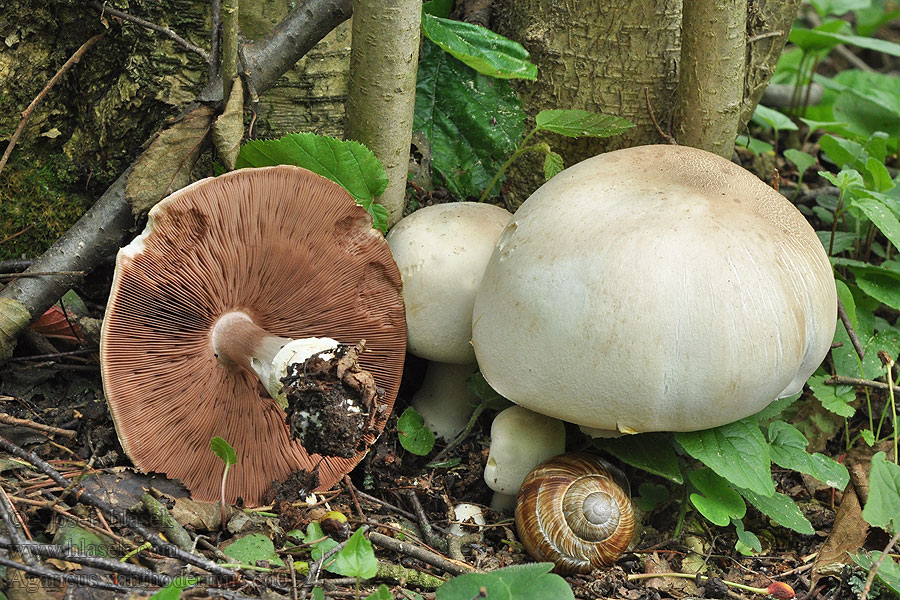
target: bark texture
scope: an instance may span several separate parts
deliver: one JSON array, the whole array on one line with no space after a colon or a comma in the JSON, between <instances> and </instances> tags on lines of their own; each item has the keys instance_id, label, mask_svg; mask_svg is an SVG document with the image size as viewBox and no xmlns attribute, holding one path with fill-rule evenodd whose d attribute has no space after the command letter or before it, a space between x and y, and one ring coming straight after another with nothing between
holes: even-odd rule
<instances>
[{"instance_id":1,"label":"bark texture","mask_svg":"<svg viewBox=\"0 0 900 600\"><path fill-rule=\"evenodd\" d=\"M675 139L681 144L703 149L730 159L741 113L744 88L747 0L694 0L684 3L682 19L681 56L678 91L675 112Z\"/></svg>"},{"instance_id":2,"label":"bark texture","mask_svg":"<svg viewBox=\"0 0 900 600\"><path fill-rule=\"evenodd\" d=\"M653 0L625 3L608 0L583 0L576 3L541 0L497 0L494 27L502 34L523 44L538 67L538 81L517 83L516 88L529 115L533 115L543 109L581 109L617 115L631 120L637 126L624 134L610 138L573 140L547 135L537 141L546 141L562 155L567 166L604 151L662 141L648 111L645 90L654 115L665 130L674 110L674 96L678 81L677 67L680 49L681 0ZM522 161L507 178L512 202L518 205L542 180L540 162Z\"/></svg>"},{"instance_id":3,"label":"bark texture","mask_svg":"<svg viewBox=\"0 0 900 600\"><path fill-rule=\"evenodd\" d=\"M405 195L414 108L421 20L421 2L417 0L355 0L354 9L350 74L350 87L347 103L347 118L346 137L364 143L383 163L389 179L387 188L377 201L386 207L389 215L389 227L401 219L405 205Z\"/></svg>"}]
</instances>

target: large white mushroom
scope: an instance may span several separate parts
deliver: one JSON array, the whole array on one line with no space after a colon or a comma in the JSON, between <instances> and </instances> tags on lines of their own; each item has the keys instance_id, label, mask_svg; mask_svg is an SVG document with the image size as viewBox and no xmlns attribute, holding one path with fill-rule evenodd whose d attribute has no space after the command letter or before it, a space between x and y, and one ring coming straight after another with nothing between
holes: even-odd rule
<instances>
[{"instance_id":1,"label":"large white mushroom","mask_svg":"<svg viewBox=\"0 0 900 600\"><path fill-rule=\"evenodd\" d=\"M450 439L462 430L468 421L475 398L468 390L466 380L476 369L474 351L471 344L471 315L482 274L502 230L511 217L509 212L497 206L468 202L432 205L412 213L393 227L386 238L401 274L410 353L430 361L424 381L411 403L423 417L426 425L440 437Z\"/></svg>"},{"instance_id":2,"label":"large white mushroom","mask_svg":"<svg viewBox=\"0 0 900 600\"><path fill-rule=\"evenodd\" d=\"M473 345L483 376L496 391L523 407L591 428L621 432L684 431L711 428L751 415L777 398L797 393L828 352L836 322L836 291L829 261L813 229L790 203L755 176L727 160L701 150L669 145L637 147L603 154L573 166L546 183L521 206L503 232L483 276L473 311Z\"/></svg>"}]
</instances>

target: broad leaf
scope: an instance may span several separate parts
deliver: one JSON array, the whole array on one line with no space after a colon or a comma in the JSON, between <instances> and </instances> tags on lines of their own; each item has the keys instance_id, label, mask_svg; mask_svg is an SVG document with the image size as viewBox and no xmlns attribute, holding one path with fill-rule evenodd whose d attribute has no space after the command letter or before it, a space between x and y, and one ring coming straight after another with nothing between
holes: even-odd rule
<instances>
[{"instance_id":1,"label":"broad leaf","mask_svg":"<svg viewBox=\"0 0 900 600\"><path fill-rule=\"evenodd\" d=\"M669 489L664 485L647 482L642 482L638 487L638 495L634 503L642 510L647 513L651 512L658 505L668 501L670 497Z\"/></svg>"},{"instance_id":2,"label":"broad leaf","mask_svg":"<svg viewBox=\"0 0 900 600\"><path fill-rule=\"evenodd\" d=\"M774 492L774 484L772 480L768 445L753 417L704 431L675 433L675 439L686 452L738 487L750 489L763 496L771 496Z\"/></svg>"},{"instance_id":3,"label":"broad leaf","mask_svg":"<svg viewBox=\"0 0 900 600\"><path fill-rule=\"evenodd\" d=\"M492 77L505 79L518 78L534 80L537 76L537 66L528 60L529 55L522 45L479 25L438 17L426 12L422 16L422 27L424 35L442 49L481 74Z\"/></svg>"},{"instance_id":4,"label":"broad leaf","mask_svg":"<svg viewBox=\"0 0 900 600\"><path fill-rule=\"evenodd\" d=\"M878 452L872 458L869 479L869 495L862 515L865 520L873 526L880 527L892 533L896 533L900 524L900 466L886 460L884 452Z\"/></svg>"},{"instance_id":5,"label":"broad leaf","mask_svg":"<svg viewBox=\"0 0 900 600\"><path fill-rule=\"evenodd\" d=\"M597 137L602 138L617 135L633 127L633 123L621 117L590 112L582 110L542 110L536 116L536 129L547 131L574 138L583 137Z\"/></svg>"},{"instance_id":6,"label":"broad leaf","mask_svg":"<svg viewBox=\"0 0 900 600\"><path fill-rule=\"evenodd\" d=\"M422 58L419 65L415 104L414 130L421 133L431 144L432 161L435 183L446 186L452 193L462 199L479 196L507 158L514 152L525 131L524 120L525 116L520 103L508 82L481 75L444 52L430 41L424 40L422 47ZM499 193L499 187L495 185L492 195Z\"/></svg>"},{"instance_id":7,"label":"broad leaf","mask_svg":"<svg viewBox=\"0 0 900 600\"><path fill-rule=\"evenodd\" d=\"M770 446L770 454L773 462L784 468L808 474L836 489L843 490L849 480L849 473L843 465L820 453L809 454L806 450L808 442L801 432L791 425L782 421L776 421L769 424L768 435Z\"/></svg>"},{"instance_id":8,"label":"broad leaf","mask_svg":"<svg viewBox=\"0 0 900 600\"><path fill-rule=\"evenodd\" d=\"M689 479L700 493L694 493L690 495L690 501L699 512L712 523L721 526L728 525L732 519L742 519L746 512L746 506L740 494L733 490L725 479L721 478L708 468L702 468L689 473Z\"/></svg>"},{"instance_id":9,"label":"broad leaf","mask_svg":"<svg viewBox=\"0 0 900 600\"><path fill-rule=\"evenodd\" d=\"M875 578L885 585L892 591L894 595L900 597L900 566L891 557L887 557L882 561ZM870 571L881 557L882 552L876 551L868 553L862 552L850 555L857 565L866 570Z\"/></svg>"},{"instance_id":10,"label":"broad leaf","mask_svg":"<svg viewBox=\"0 0 900 600\"><path fill-rule=\"evenodd\" d=\"M393 600L393 597L391 593L389 588L384 584L380 584L379 588L372 594L368 595L365 600Z\"/></svg>"},{"instance_id":11,"label":"broad leaf","mask_svg":"<svg viewBox=\"0 0 900 600\"><path fill-rule=\"evenodd\" d=\"M800 27L794 27L789 36L789 41L805 48L830 48L840 44L846 44L894 56L900 57L900 44L879 39L819 30L811 30Z\"/></svg>"},{"instance_id":12,"label":"broad leaf","mask_svg":"<svg viewBox=\"0 0 900 600\"><path fill-rule=\"evenodd\" d=\"M202 581L200 577L190 577L180 576L174 578L165 586L150 596L150 600L179 600L182 592L185 588L192 586Z\"/></svg>"},{"instance_id":13,"label":"broad leaf","mask_svg":"<svg viewBox=\"0 0 900 600\"><path fill-rule=\"evenodd\" d=\"M511 402L499 394L489 385L479 370L467 378L467 388L477 397L481 400L486 409L500 411L512 405Z\"/></svg>"},{"instance_id":14,"label":"broad leaf","mask_svg":"<svg viewBox=\"0 0 900 600\"><path fill-rule=\"evenodd\" d=\"M827 376L817 375L812 377L808 380L808 384L814 395L826 410L843 417L849 418L855 414L856 410L851 404L855 400L856 396L855 392L851 386L836 386L824 384Z\"/></svg>"},{"instance_id":15,"label":"broad leaf","mask_svg":"<svg viewBox=\"0 0 900 600\"><path fill-rule=\"evenodd\" d=\"M237 168L272 166L282 164L295 165L305 168L331 180L345 188L355 200L373 216L373 227L386 232L387 214L384 208L373 200L385 191L388 181L387 176L381 163L370 150L360 143L307 133L294 133L275 140L250 140L242 146L237 159Z\"/></svg>"},{"instance_id":16,"label":"broad leaf","mask_svg":"<svg viewBox=\"0 0 900 600\"><path fill-rule=\"evenodd\" d=\"M594 445L630 465L665 478L679 484L683 484L683 477L680 469L671 434L667 433L646 433L615 438L594 438Z\"/></svg>"},{"instance_id":17,"label":"broad leaf","mask_svg":"<svg viewBox=\"0 0 900 600\"><path fill-rule=\"evenodd\" d=\"M344 548L335 555L335 559L329 568L330 571L349 577L358 577L362 579L368 579L374 577L378 570L378 563L371 544L365 537L362 529L357 529L350 538Z\"/></svg>"},{"instance_id":18,"label":"broad leaf","mask_svg":"<svg viewBox=\"0 0 900 600\"><path fill-rule=\"evenodd\" d=\"M435 441L435 437L434 433L424 426L424 418L412 407L407 407L398 420L397 426L399 435L399 440L402 447L413 454L421 456L427 455L433 448Z\"/></svg>"},{"instance_id":19,"label":"broad leaf","mask_svg":"<svg viewBox=\"0 0 900 600\"><path fill-rule=\"evenodd\" d=\"M551 563L531 563L506 567L487 573L469 573L449 580L436 590L436 600L469 600L480 597L492 600L545 600L551 598L555 600L574 600L574 595L570 587L561 576L548 572L554 567Z\"/></svg>"},{"instance_id":20,"label":"broad leaf","mask_svg":"<svg viewBox=\"0 0 900 600\"><path fill-rule=\"evenodd\" d=\"M767 125L777 131L782 130L798 130L797 125L788 117L779 111L767 107L759 103L756 108L753 115L753 121L763 125Z\"/></svg>"},{"instance_id":21,"label":"broad leaf","mask_svg":"<svg viewBox=\"0 0 900 600\"><path fill-rule=\"evenodd\" d=\"M734 524L738 540L736 547L742 554L749 555L753 552L761 552L762 548L761 543L757 536L753 533L745 530L742 520L738 519L732 519L732 523ZM748 551L747 552L743 551L742 544Z\"/></svg>"},{"instance_id":22,"label":"broad leaf","mask_svg":"<svg viewBox=\"0 0 900 600\"><path fill-rule=\"evenodd\" d=\"M564 169L564 165L563 158L558 154L554 152L549 152L545 157L545 159L543 167L545 180L549 180Z\"/></svg>"},{"instance_id":23,"label":"broad leaf","mask_svg":"<svg viewBox=\"0 0 900 600\"><path fill-rule=\"evenodd\" d=\"M274 544L270 538L260 533L254 533L243 537L222 548L225 554L243 564L256 565L258 561L266 561L272 564L280 566L284 566L284 562L280 559L275 551Z\"/></svg>"},{"instance_id":24,"label":"broad leaf","mask_svg":"<svg viewBox=\"0 0 900 600\"><path fill-rule=\"evenodd\" d=\"M766 515L779 525L783 526L805 535L811 535L815 533L813 527L790 497L777 492L770 496L762 496L746 489L738 489L744 498L753 505L761 512Z\"/></svg>"},{"instance_id":25,"label":"broad leaf","mask_svg":"<svg viewBox=\"0 0 900 600\"><path fill-rule=\"evenodd\" d=\"M797 168L800 179L808 169L815 164L817 159L813 156L805 152L804 152L791 148L784 151L784 156L794 164Z\"/></svg>"},{"instance_id":26,"label":"broad leaf","mask_svg":"<svg viewBox=\"0 0 900 600\"><path fill-rule=\"evenodd\" d=\"M311 551L310 555L312 560L316 561L320 559L329 551L339 544L325 535L319 523L315 521L308 523L306 534L303 539L303 543L311 545ZM331 565L331 561L325 565L326 570Z\"/></svg>"},{"instance_id":27,"label":"broad leaf","mask_svg":"<svg viewBox=\"0 0 900 600\"><path fill-rule=\"evenodd\" d=\"M863 197L858 197L851 200L851 205L861 210L865 215L888 239L896 247L900 248L900 222L891 210L881 202L873 198Z\"/></svg>"}]
</instances>

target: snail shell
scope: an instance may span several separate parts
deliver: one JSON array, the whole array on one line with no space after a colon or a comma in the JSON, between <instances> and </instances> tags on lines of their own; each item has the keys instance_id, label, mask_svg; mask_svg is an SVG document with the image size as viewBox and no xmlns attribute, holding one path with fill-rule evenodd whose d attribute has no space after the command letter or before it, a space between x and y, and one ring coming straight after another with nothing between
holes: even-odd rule
<instances>
[{"instance_id":1,"label":"snail shell","mask_svg":"<svg viewBox=\"0 0 900 600\"><path fill-rule=\"evenodd\" d=\"M589 573L592 568L612 565L629 545L634 529L634 517L627 480L618 469L603 459L585 453L571 453L554 457L538 465L525 479L518 494L515 517L519 537L529 554L539 561L552 561L558 573Z\"/></svg>"}]
</instances>

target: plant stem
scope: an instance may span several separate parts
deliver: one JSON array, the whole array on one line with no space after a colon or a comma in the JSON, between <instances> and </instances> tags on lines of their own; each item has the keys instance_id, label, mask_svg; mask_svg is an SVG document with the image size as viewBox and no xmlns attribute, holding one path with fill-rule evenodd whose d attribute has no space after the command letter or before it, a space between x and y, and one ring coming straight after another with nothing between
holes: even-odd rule
<instances>
[{"instance_id":1,"label":"plant stem","mask_svg":"<svg viewBox=\"0 0 900 600\"><path fill-rule=\"evenodd\" d=\"M487 199L488 195L500 178L514 161L519 157L527 152L538 151L549 153L550 149L546 143L531 145L533 146L524 146L541 128L536 128L529 132L519 145L514 153L503 163L489 183L484 191L478 201L483 202Z\"/></svg>"},{"instance_id":2,"label":"plant stem","mask_svg":"<svg viewBox=\"0 0 900 600\"><path fill-rule=\"evenodd\" d=\"M683 488L683 494L678 516L673 534L673 539L677 539L680 535L684 522L687 510L688 497L687 492L687 484Z\"/></svg>"},{"instance_id":3,"label":"plant stem","mask_svg":"<svg viewBox=\"0 0 900 600\"><path fill-rule=\"evenodd\" d=\"M899 435L897 423L897 414L894 390L893 387L893 374L892 370L895 363L893 359L889 359L887 363L887 369L886 376L888 384L889 395L893 417L893 438L894 460L895 464L900 464L898 461L898 435Z\"/></svg>"},{"instance_id":4,"label":"plant stem","mask_svg":"<svg viewBox=\"0 0 900 600\"><path fill-rule=\"evenodd\" d=\"M224 530L226 523L226 512L225 505L226 507L225 496L225 490L228 472L229 472L231 464L226 462L221 484L220 510L221 512L221 526Z\"/></svg>"},{"instance_id":5,"label":"plant stem","mask_svg":"<svg viewBox=\"0 0 900 600\"><path fill-rule=\"evenodd\" d=\"M695 574L675 572L668 572L666 573L649 573L631 574L627 576L627 581L633 581L637 580L664 577L670 577L705 581L709 580L709 577L705 577ZM749 586L743 584L722 580L725 585L738 589L754 593L765 595L770 595L769 589Z\"/></svg>"}]
</instances>

